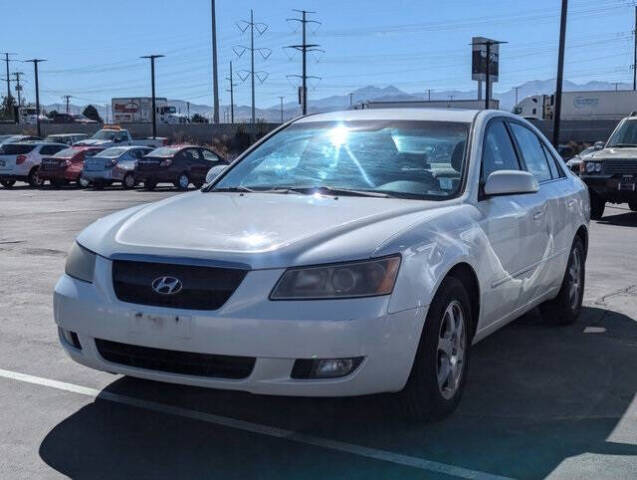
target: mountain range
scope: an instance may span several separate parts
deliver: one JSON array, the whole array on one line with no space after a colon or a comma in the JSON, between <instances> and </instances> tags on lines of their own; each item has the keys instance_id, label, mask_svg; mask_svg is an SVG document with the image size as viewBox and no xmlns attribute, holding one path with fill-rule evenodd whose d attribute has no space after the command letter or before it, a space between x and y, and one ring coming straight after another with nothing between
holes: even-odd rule
<instances>
[{"instance_id":1,"label":"mountain range","mask_svg":"<svg viewBox=\"0 0 637 480\"><path fill-rule=\"evenodd\" d=\"M401 90L393 86L379 87L370 85L356 90L346 95L334 95L318 99L309 98L308 110L310 113L350 108L350 104L357 104L367 101L379 101L432 100L465 99L475 99L477 95L477 90L455 90L431 91L430 96L427 91L410 93ZM555 79L527 81L516 88L501 92L494 92L494 98L500 99L500 108L504 110L511 110L516 103L516 99L521 100L527 96L553 93L555 89ZM583 84L579 84L566 80L563 87L565 91L611 90L618 89L623 90L630 89L631 85L624 83L615 83L600 81L591 81ZM279 104L264 108L257 108L255 113L257 118L270 122L279 122L281 117L281 108ZM234 111L235 121L245 121L251 119L251 107L246 105L235 105ZM209 118L213 115L211 105L190 103L190 115L197 113ZM299 106L296 102L288 102L283 104L283 112L284 120L301 114ZM187 101L173 99L168 102L175 106L180 113L187 113ZM43 106L48 111L54 110L65 111L66 106L60 102ZM72 113L80 113L85 106L71 104L68 109ZM102 118L108 118L105 106L95 105ZM223 120L224 112L229 111L229 105L220 105L220 114Z\"/></svg>"}]
</instances>

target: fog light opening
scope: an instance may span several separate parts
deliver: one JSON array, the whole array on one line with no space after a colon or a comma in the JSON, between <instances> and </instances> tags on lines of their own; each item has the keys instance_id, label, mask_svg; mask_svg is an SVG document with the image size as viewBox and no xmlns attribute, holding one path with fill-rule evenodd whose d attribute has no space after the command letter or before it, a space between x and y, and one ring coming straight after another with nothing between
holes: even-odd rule
<instances>
[{"instance_id":1,"label":"fog light opening","mask_svg":"<svg viewBox=\"0 0 637 480\"><path fill-rule=\"evenodd\" d=\"M67 344L79 350L83 349L80 343L79 338L76 332L65 330L61 328L59 330L61 336Z\"/></svg>"},{"instance_id":2,"label":"fog light opening","mask_svg":"<svg viewBox=\"0 0 637 480\"><path fill-rule=\"evenodd\" d=\"M294 367L292 373L292 378L301 379L310 379L337 378L346 376L353 372L361 363L364 357L353 357L349 358L323 359L300 359L295 361Z\"/></svg>"}]
</instances>

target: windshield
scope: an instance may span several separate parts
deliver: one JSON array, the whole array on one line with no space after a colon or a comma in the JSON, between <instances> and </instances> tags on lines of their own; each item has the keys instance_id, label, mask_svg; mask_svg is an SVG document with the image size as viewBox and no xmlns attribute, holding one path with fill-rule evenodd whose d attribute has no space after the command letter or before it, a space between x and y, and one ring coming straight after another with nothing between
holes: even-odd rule
<instances>
[{"instance_id":1,"label":"windshield","mask_svg":"<svg viewBox=\"0 0 637 480\"><path fill-rule=\"evenodd\" d=\"M8 155L25 154L30 152L35 149L36 145L34 144L22 144L10 143L2 146L2 153Z\"/></svg>"},{"instance_id":2,"label":"windshield","mask_svg":"<svg viewBox=\"0 0 637 480\"><path fill-rule=\"evenodd\" d=\"M623 123L614 133L609 140L607 147L637 147L637 120L628 120Z\"/></svg>"},{"instance_id":3,"label":"windshield","mask_svg":"<svg viewBox=\"0 0 637 480\"><path fill-rule=\"evenodd\" d=\"M99 156L102 157L118 157L120 156L128 150L126 148L118 147L113 147L104 150L101 152L99 152Z\"/></svg>"},{"instance_id":4,"label":"windshield","mask_svg":"<svg viewBox=\"0 0 637 480\"><path fill-rule=\"evenodd\" d=\"M92 138L94 139L103 140L113 140L115 137L119 132L114 130L100 130L94 134Z\"/></svg>"},{"instance_id":5,"label":"windshield","mask_svg":"<svg viewBox=\"0 0 637 480\"><path fill-rule=\"evenodd\" d=\"M294 124L272 137L247 156L216 184L212 190L243 189L254 190L328 188L336 190L352 190L411 198L445 199L454 196L459 192L464 169L463 162L469 124L463 123L420 121L359 121L345 123L319 122Z\"/></svg>"}]
</instances>

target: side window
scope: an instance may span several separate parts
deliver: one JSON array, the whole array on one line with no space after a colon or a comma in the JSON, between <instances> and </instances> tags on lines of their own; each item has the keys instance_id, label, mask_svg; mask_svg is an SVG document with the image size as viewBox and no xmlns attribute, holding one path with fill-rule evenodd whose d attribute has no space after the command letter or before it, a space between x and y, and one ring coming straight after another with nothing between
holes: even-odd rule
<instances>
[{"instance_id":1,"label":"side window","mask_svg":"<svg viewBox=\"0 0 637 480\"><path fill-rule=\"evenodd\" d=\"M499 170L520 170L519 162L508 132L504 124L501 120L490 121L488 126L484 141L484 148L482 160L482 164L481 181L484 183L490 174Z\"/></svg>"},{"instance_id":2,"label":"side window","mask_svg":"<svg viewBox=\"0 0 637 480\"><path fill-rule=\"evenodd\" d=\"M542 182L552 179L552 177L546 157L539 139L532 131L521 125L516 123L510 123L511 129L520 149L527 170L535 176L538 182Z\"/></svg>"},{"instance_id":3,"label":"side window","mask_svg":"<svg viewBox=\"0 0 637 480\"><path fill-rule=\"evenodd\" d=\"M65 148L67 148L65 146L51 145L46 145L41 148L40 153L42 155L52 155L60 151Z\"/></svg>"},{"instance_id":4,"label":"side window","mask_svg":"<svg viewBox=\"0 0 637 480\"><path fill-rule=\"evenodd\" d=\"M201 150L204 160L207 160L205 161L216 163L220 161L219 157L213 152L209 150L203 149Z\"/></svg>"},{"instance_id":5,"label":"side window","mask_svg":"<svg viewBox=\"0 0 637 480\"><path fill-rule=\"evenodd\" d=\"M558 160L554 157L546 146L546 145L542 144L542 148L550 169L552 177L555 179L557 178L564 177L564 174L558 163Z\"/></svg>"}]
</instances>

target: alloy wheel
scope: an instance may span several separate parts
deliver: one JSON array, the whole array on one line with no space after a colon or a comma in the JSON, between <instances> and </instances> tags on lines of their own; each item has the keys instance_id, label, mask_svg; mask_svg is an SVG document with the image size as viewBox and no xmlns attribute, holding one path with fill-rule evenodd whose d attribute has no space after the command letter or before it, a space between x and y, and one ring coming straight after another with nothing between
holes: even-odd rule
<instances>
[{"instance_id":1,"label":"alloy wheel","mask_svg":"<svg viewBox=\"0 0 637 480\"><path fill-rule=\"evenodd\" d=\"M463 371L466 345L466 334L464 314L461 304L457 300L453 300L449 304L444 312L442 322L441 322L436 355L437 367L437 375L438 385L441 395L448 400L454 396L458 389L460 384Z\"/></svg>"},{"instance_id":2,"label":"alloy wheel","mask_svg":"<svg viewBox=\"0 0 637 480\"><path fill-rule=\"evenodd\" d=\"M582 284L581 273L581 260L579 251L576 249L572 249L568 273L569 291L568 289L569 300L569 304L573 310L577 309L581 292L580 292Z\"/></svg>"}]
</instances>

